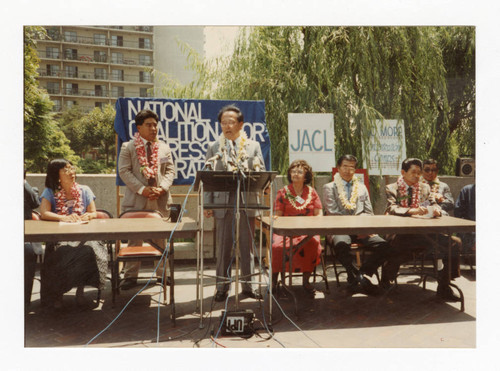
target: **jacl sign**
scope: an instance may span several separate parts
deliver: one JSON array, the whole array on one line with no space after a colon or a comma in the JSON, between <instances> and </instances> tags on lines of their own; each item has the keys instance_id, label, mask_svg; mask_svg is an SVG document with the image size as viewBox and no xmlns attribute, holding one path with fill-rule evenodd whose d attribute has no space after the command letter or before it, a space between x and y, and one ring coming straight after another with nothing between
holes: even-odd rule
<instances>
[{"instance_id":1,"label":"jacl sign","mask_svg":"<svg viewBox=\"0 0 500 371\"><path fill-rule=\"evenodd\" d=\"M288 113L288 120L289 158L290 163L295 160L299 159L306 160L315 172L322 171L326 171L330 172L335 165L334 136L334 119L333 114L306 114Z\"/></svg>"}]
</instances>

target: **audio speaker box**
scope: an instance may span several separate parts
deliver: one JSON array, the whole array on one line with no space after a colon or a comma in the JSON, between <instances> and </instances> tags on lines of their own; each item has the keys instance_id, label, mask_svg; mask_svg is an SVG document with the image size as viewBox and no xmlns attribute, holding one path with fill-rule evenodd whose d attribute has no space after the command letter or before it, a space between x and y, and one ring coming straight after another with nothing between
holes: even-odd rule
<instances>
[{"instance_id":1,"label":"audio speaker box","mask_svg":"<svg viewBox=\"0 0 500 371\"><path fill-rule=\"evenodd\" d=\"M457 158L456 165L456 176L468 177L472 177L475 176L475 160L472 158Z\"/></svg>"}]
</instances>

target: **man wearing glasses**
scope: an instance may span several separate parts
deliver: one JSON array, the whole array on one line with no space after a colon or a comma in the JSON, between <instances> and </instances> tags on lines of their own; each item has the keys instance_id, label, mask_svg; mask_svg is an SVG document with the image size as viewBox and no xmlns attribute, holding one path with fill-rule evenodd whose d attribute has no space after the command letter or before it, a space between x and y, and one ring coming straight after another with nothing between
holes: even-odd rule
<instances>
[{"instance_id":1,"label":"man wearing glasses","mask_svg":"<svg viewBox=\"0 0 500 371\"><path fill-rule=\"evenodd\" d=\"M334 245L333 250L337 258L346 269L348 285L347 290L349 294L355 293L359 285L366 294L376 294L378 290L369 279L388 258L393 253L392 249L386 241L376 234L369 235L343 235L327 236L328 241ZM348 154L340 157L337 162L338 173L334 175L334 181L323 186L323 198L326 215L374 215L368 191L365 185L354 176L358 161L355 156ZM358 243L370 249L371 253L358 269L354 264L353 258L350 252L352 243Z\"/></svg>"},{"instance_id":2,"label":"man wearing glasses","mask_svg":"<svg viewBox=\"0 0 500 371\"><path fill-rule=\"evenodd\" d=\"M433 159L428 159L423 162L423 183L429 184L431 193L430 194L430 198L433 198L437 204L441 207L443 215L448 215L449 212L453 210L454 206L454 201L449 186L438 178L438 170L439 170L437 161Z\"/></svg>"},{"instance_id":3,"label":"man wearing glasses","mask_svg":"<svg viewBox=\"0 0 500 371\"><path fill-rule=\"evenodd\" d=\"M222 133L218 139L209 145L206 156L208 169L219 171L254 171L265 170L264 161L259 143L248 138L243 128L244 124L244 117L239 108L233 105L229 105L222 108L218 115L218 119ZM210 204L229 205L231 209L204 210L204 216L208 218L214 216L216 224L216 283L217 291L214 299L218 302L224 301L227 299L231 274L231 267L234 260L235 217L234 206L236 202L236 192L205 192L205 203ZM250 283L254 269L254 255L252 251L253 238L254 234L255 210L245 210L244 205L247 194L243 189L241 193L240 226L239 244L241 263L240 267L242 283L242 294L247 297L258 299L262 299L261 294L254 290L254 285ZM255 195L250 193L247 200L248 204L256 203L252 199Z\"/></svg>"}]
</instances>

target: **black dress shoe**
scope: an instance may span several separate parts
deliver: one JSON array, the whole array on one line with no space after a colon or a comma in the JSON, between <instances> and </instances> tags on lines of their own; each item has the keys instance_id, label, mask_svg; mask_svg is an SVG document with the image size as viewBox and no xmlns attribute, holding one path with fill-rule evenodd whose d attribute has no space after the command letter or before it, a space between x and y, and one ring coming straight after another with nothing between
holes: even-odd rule
<instances>
[{"instance_id":1,"label":"black dress shoe","mask_svg":"<svg viewBox=\"0 0 500 371\"><path fill-rule=\"evenodd\" d=\"M244 290L246 291L242 291L242 293L241 293L243 296L251 298L260 300L262 299L262 295L260 293L253 291L248 291Z\"/></svg>"},{"instance_id":2,"label":"black dress shoe","mask_svg":"<svg viewBox=\"0 0 500 371\"><path fill-rule=\"evenodd\" d=\"M438 283L437 293L436 295L440 298L446 301L453 302L459 302L461 301L460 297L456 296L453 292L453 291L449 285L439 284Z\"/></svg>"},{"instance_id":3,"label":"black dress shoe","mask_svg":"<svg viewBox=\"0 0 500 371\"><path fill-rule=\"evenodd\" d=\"M369 295L375 295L378 293L377 286L373 285L370 280L363 276L363 274L358 274L357 279L363 291Z\"/></svg>"},{"instance_id":4,"label":"black dress shoe","mask_svg":"<svg viewBox=\"0 0 500 371\"><path fill-rule=\"evenodd\" d=\"M124 290L128 290L136 286L137 284L137 279L128 278L124 280L120 286L120 289Z\"/></svg>"},{"instance_id":5,"label":"black dress shoe","mask_svg":"<svg viewBox=\"0 0 500 371\"><path fill-rule=\"evenodd\" d=\"M215 295L214 299L216 302L220 302L225 301L228 295L228 292L226 291L220 291L218 290Z\"/></svg>"}]
</instances>

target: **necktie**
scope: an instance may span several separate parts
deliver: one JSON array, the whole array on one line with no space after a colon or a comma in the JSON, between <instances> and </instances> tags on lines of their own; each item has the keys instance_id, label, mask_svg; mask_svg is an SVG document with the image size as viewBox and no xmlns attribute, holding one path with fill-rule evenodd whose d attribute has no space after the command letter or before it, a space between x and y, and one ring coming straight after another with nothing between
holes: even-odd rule
<instances>
[{"instance_id":1,"label":"necktie","mask_svg":"<svg viewBox=\"0 0 500 371\"><path fill-rule=\"evenodd\" d=\"M411 207L412 203L412 199L413 187L408 187L408 206Z\"/></svg>"},{"instance_id":2,"label":"necktie","mask_svg":"<svg viewBox=\"0 0 500 371\"><path fill-rule=\"evenodd\" d=\"M346 183L345 188L346 186L347 199L350 200L351 196L351 187L352 183L351 182L347 182L349 183Z\"/></svg>"},{"instance_id":3,"label":"necktie","mask_svg":"<svg viewBox=\"0 0 500 371\"><path fill-rule=\"evenodd\" d=\"M151 146L151 142L147 142L146 147L146 152L148 164L150 167L152 164L152 155ZM156 181L154 177L148 179L148 186L156 186Z\"/></svg>"}]
</instances>

